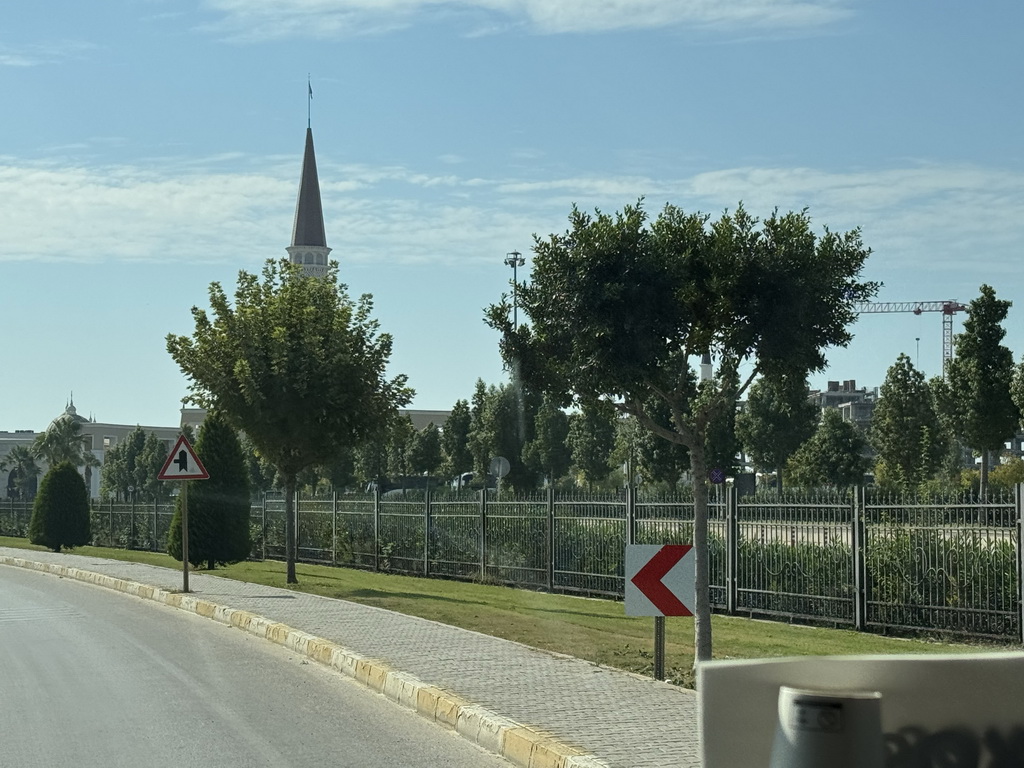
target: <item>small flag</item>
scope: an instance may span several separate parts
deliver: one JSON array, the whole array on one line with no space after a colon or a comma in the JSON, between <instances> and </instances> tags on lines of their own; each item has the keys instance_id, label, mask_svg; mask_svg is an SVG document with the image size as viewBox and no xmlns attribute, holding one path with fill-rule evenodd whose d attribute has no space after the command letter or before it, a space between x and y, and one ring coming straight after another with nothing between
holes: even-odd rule
<instances>
[{"instance_id":1,"label":"small flag","mask_svg":"<svg viewBox=\"0 0 1024 768\"><path fill-rule=\"evenodd\" d=\"M308 94L310 101L313 97L313 94L311 86L311 83L308 82Z\"/></svg>"}]
</instances>

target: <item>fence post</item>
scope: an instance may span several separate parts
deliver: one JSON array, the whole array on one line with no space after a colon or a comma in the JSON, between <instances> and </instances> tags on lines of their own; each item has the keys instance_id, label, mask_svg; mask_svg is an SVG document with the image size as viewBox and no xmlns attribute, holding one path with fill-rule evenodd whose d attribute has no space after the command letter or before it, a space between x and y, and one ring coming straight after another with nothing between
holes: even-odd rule
<instances>
[{"instance_id":1,"label":"fence post","mask_svg":"<svg viewBox=\"0 0 1024 768\"><path fill-rule=\"evenodd\" d=\"M737 608L738 594L738 494L734 484L727 487L725 520L726 526L726 585L726 606L728 614L735 615Z\"/></svg>"},{"instance_id":2,"label":"fence post","mask_svg":"<svg viewBox=\"0 0 1024 768\"><path fill-rule=\"evenodd\" d=\"M158 495L154 492L153 509L153 522L151 538L151 551L157 551L158 523Z\"/></svg>"},{"instance_id":3,"label":"fence post","mask_svg":"<svg viewBox=\"0 0 1024 768\"><path fill-rule=\"evenodd\" d=\"M113 547L114 536L113 535L114 530L113 513L113 495L109 501L108 510L108 527L109 531L108 542L108 547Z\"/></svg>"},{"instance_id":4,"label":"fence post","mask_svg":"<svg viewBox=\"0 0 1024 768\"><path fill-rule=\"evenodd\" d=\"M480 578L481 582L485 579L487 560L486 556L487 530L487 513L486 508L487 504L486 500L487 492L486 484L480 491Z\"/></svg>"},{"instance_id":5,"label":"fence post","mask_svg":"<svg viewBox=\"0 0 1024 768\"><path fill-rule=\"evenodd\" d=\"M262 542L262 560L265 561L267 552L266 548L267 528L267 493L263 491L262 502L262 517L261 522L262 534L261 538Z\"/></svg>"},{"instance_id":6,"label":"fence post","mask_svg":"<svg viewBox=\"0 0 1024 768\"><path fill-rule=\"evenodd\" d=\"M332 496L332 565L337 566L337 526L338 504L338 495L336 489Z\"/></svg>"},{"instance_id":7,"label":"fence post","mask_svg":"<svg viewBox=\"0 0 1024 768\"><path fill-rule=\"evenodd\" d=\"M852 511L852 561L854 581L853 608L854 629L861 631L865 630L867 601L866 584L866 555L865 551L866 531L865 488L856 486L853 490Z\"/></svg>"},{"instance_id":8,"label":"fence post","mask_svg":"<svg viewBox=\"0 0 1024 768\"><path fill-rule=\"evenodd\" d=\"M555 558L554 535L554 485L549 485L547 492L547 519L546 538L547 560L547 588L549 592L554 592L554 573L555 569L554 562Z\"/></svg>"},{"instance_id":9,"label":"fence post","mask_svg":"<svg viewBox=\"0 0 1024 768\"><path fill-rule=\"evenodd\" d=\"M1017 483L1015 490L1015 503L1017 538L1017 594L1018 604L1017 608L1018 632L1018 640L1024 644L1024 483Z\"/></svg>"},{"instance_id":10,"label":"fence post","mask_svg":"<svg viewBox=\"0 0 1024 768\"><path fill-rule=\"evenodd\" d=\"M431 490L428 483L425 494L424 519L424 528L423 573L426 578L430 575L429 562L431 530Z\"/></svg>"},{"instance_id":11,"label":"fence post","mask_svg":"<svg viewBox=\"0 0 1024 768\"><path fill-rule=\"evenodd\" d=\"M632 482L627 482L625 490L626 505L625 516L625 522L626 526L625 537L627 546L635 544L636 524L636 506L635 489Z\"/></svg>"},{"instance_id":12,"label":"fence post","mask_svg":"<svg viewBox=\"0 0 1024 768\"><path fill-rule=\"evenodd\" d=\"M131 550L135 549L136 537L136 521L135 517L136 501L136 492L131 492L130 511L130 523L129 540L127 549Z\"/></svg>"},{"instance_id":13,"label":"fence post","mask_svg":"<svg viewBox=\"0 0 1024 768\"><path fill-rule=\"evenodd\" d=\"M374 533L374 571L379 573L380 567L380 533L381 493L379 483L374 488L374 505L373 509L374 519L373 523Z\"/></svg>"}]
</instances>

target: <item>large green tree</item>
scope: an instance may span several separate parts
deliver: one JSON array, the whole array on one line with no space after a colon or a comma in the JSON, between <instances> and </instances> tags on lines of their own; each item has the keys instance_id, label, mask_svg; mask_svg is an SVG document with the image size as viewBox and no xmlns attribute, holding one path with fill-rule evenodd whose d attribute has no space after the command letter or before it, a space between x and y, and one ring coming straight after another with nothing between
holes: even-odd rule
<instances>
[{"instance_id":1,"label":"large green tree","mask_svg":"<svg viewBox=\"0 0 1024 768\"><path fill-rule=\"evenodd\" d=\"M610 462L615 445L617 429L616 410L607 401L594 401L583 404L579 411L569 417L568 440L573 466L591 491L594 484L603 481L610 473L612 468Z\"/></svg>"},{"instance_id":2,"label":"large green tree","mask_svg":"<svg viewBox=\"0 0 1024 768\"><path fill-rule=\"evenodd\" d=\"M844 420L839 410L835 408L827 408L822 412L820 422L816 431L793 455L788 462L787 471L790 482L800 487L811 488L829 486L839 488L845 488L862 484L870 462L864 454L868 443L860 430L853 424Z\"/></svg>"},{"instance_id":3,"label":"large green tree","mask_svg":"<svg viewBox=\"0 0 1024 768\"><path fill-rule=\"evenodd\" d=\"M983 497L987 492L990 453L1001 448L1015 433L1020 424L1020 412L1011 395L1011 384L1014 372L1012 352L1000 343L1006 333L1002 326L1012 302L996 298L995 290L991 286L981 285L979 297L969 303L963 332L954 337L955 356L947 365L944 382L936 388L937 405L967 445L976 450L981 456L980 491Z\"/></svg>"},{"instance_id":4,"label":"large green tree","mask_svg":"<svg viewBox=\"0 0 1024 768\"><path fill-rule=\"evenodd\" d=\"M205 563L211 571L218 564L229 564L245 560L251 552L249 521L250 513L250 490L248 469L236 431L221 413L213 411L204 419L194 448L210 477L205 480L188 481L187 493L179 495L168 535L168 553L180 562L183 558L181 519L183 498L187 496L189 521L189 563L197 567Z\"/></svg>"},{"instance_id":5,"label":"large green tree","mask_svg":"<svg viewBox=\"0 0 1024 768\"><path fill-rule=\"evenodd\" d=\"M502 487L511 487L518 490L527 490L535 487L537 476L535 469L523 459L523 449L532 438L536 406L532 397L526 397L518 384L514 382L498 386L492 385L480 392L480 382L473 401L470 445L474 458L474 472L477 477L486 477L492 458L501 456L507 459L510 466L509 473L502 481Z\"/></svg>"},{"instance_id":6,"label":"large green tree","mask_svg":"<svg viewBox=\"0 0 1024 768\"><path fill-rule=\"evenodd\" d=\"M212 283L208 292L213 316L194 306L195 331L191 337L169 334L166 348L189 380L191 402L201 406L219 408L235 427L245 432L261 454L276 467L284 482L286 514L286 582L296 584L295 565L297 541L294 501L297 474L308 467L327 464L359 444L389 418L394 409L409 402L412 395L404 375L385 377L393 341L372 317L372 299L368 294L351 301L344 286L337 284L337 263L332 263L324 277L307 277L300 267L284 259L267 261L261 277L240 271L233 306L219 283Z\"/></svg>"},{"instance_id":7,"label":"large green tree","mask_svg":"<svg viewBox=\"0 0 1024 768\"><path fill-rule=\"evenodd\" d=\"M571 461L571 453L567 442L569 434L569 416L549 397L545 397L537 411L534 421L534 437L523 447L523 460L552 486L568 471Z\"/></svg>"},{"instance_id":8,"label":"large green tree","mask_svg":"<svg viewBox=\"0 0 1024 768\"><path fill-rule=\"evenodd\" d=\"M758 470L776 473L778 489L782 488L784 467L792 454L815 433L821 410L810 400L806 379L798 376L782 375L774 377L761 377L750 388L745 409L737 415L736 426L740 440Z\"/></svg>"},{"instance_id":9,"label":"large green tree","mask_svg":"<svg viewBox=\"0 0 1024 768\"><path fill-rule=\"evenodd\" d=\"M528 320L515 329L507 301L488 309L487 322L501 331L503 355L533 390L555 394L563 404L605 399L664 439L688 447L695 484L696 660L708 660L712 654L708 562L708 501L706 444L710 425L736 402L757 374L802 376L825 367L824 348L850 343L856 303L872 296L877 286L859 279L868 253L858 231L815 234L806 212L771 215L761 223L741 207L715 220L668 205L652 223L639 203L613 215L572 210L568 231L535 241L531 281L520 287L517 303ZM714 379L688 386L690 367L710 352L718 367ZM653 397L663 402L672 414L669 427L652 419L647 404Z\"/></svg>"},{"instance_id":10,"label":"large green tree","mask_svg":"<svg viewBox=\"0 0 1024 768\"><path fill-rule=\"evenodd\" d=\"M471 425L471 414L468 401L461 399L456 401L444 425L441 435L441 446L444 459L443 472L451 478L473 470L473 458L469 446L469 437Z\"/></svg>"},{"instance_id":11,"label":"large green tree","mask_svg":"<svg viewBox=\"0 0 1024 768\"><path fill-rule=\"evenodd\" d=\"M880 398L873 411L869 441L878 455L878 476L905 490L915 488L939 471L948 452L948 438L935 410L932 392L923 373L915 368L909 356L901 354L889 369L880 391Z\"/></svg>"},{"instance_id":12,"label":"large green tree","mask_svg":"<svg viewBox=\"0 0 1024 768\"><path fill-rule=\"evenodd\" d=\"M433 423L429 423L423 430L414 431L410 443L407 448L407 458L412 473L431 476L436 475L441 466L443 460L440 431Z\"/></svg>"}]
</instances>

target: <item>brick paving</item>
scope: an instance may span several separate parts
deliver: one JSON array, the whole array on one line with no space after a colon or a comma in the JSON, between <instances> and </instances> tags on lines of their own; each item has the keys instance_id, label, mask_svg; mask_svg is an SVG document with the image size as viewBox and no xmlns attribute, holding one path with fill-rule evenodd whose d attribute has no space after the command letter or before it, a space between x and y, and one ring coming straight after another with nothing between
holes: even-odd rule
<instances>
[{"instance_id":1,"label":"brick paving","mask_svg":"<svg viewBox=\"0 0 1024 768\"><path fill-rule=\"evenodd\" d=\"M372 658L506 718L551 735L557 741L575 747L609 768L687 768L700 766L696 693L631 674L450 626L373 607L192 572L189 586L198 599L259 615L332 642L362 656ZM73 555L0 548L0 556L58 564L169 590L181 589L181 571L153 566Z\"/></svg>"}]
</instances>

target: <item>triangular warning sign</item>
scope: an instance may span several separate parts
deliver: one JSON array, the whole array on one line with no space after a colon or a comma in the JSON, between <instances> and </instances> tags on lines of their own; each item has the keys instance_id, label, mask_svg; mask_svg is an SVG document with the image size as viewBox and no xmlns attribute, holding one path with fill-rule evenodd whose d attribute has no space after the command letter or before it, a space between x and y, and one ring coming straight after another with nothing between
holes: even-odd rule
<instances>
[{"instance_id":1,"label":"triangular warning sign","mask_svg":"<svg viewBox=\"0 0 1024 768\"><path fill-rule=\"evenodd\" d=\"M159 480L200 480L209 478L209 474L199 459L185 435L180 435L158 476Z\"/></svg>"}]
</instances>

